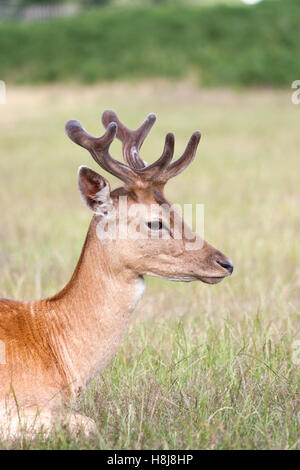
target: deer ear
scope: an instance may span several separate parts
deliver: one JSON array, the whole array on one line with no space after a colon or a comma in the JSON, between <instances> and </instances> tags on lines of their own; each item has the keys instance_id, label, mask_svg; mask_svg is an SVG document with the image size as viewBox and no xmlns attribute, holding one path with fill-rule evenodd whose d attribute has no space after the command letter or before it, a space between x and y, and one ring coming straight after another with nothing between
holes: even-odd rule
<instances>
[{"instance_id":1,"label":"deer ear","mask_svg":"<svg viewBox=\"0 0 300 470\"><path fill-rule=\"evenodd\" d=\"M108 181L100 175L87 167L81 166L79 169L78 176L79 190L84 201L91 210L95 213L101 215L106 215L109 210L109 208L112 204L112 201L110 197L110 185Z\"/></svg>"}]
</instances>

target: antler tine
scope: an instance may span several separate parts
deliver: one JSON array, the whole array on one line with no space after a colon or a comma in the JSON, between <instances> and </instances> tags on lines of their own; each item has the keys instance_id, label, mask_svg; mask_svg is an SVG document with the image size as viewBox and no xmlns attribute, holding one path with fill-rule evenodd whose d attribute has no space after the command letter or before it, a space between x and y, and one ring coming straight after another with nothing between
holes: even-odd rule
<instances>
[{"instance_id":1,"label":"antler tine","mask_svg":"<svg viewBox=\"0 0 300 470\"><path fill-rule=\"evenodd\" d=\"M140 149L145 139L149 133L153 126L156 121L156 116L154 113L150 113L140 127L134 131L138 145L139 150Z\"/></svg>"},{"instance_id":2,"label":"antler tine","mask_svg":"<svg viewBox=\"0 0 300 470\"><path fill-rule=\"evenodd\" d=\"M191 164L195 157L196 153L201 137L200 131L195 131L192 135L182 156L176 161L168 166L158 177L158 179L165 183L170 179L176 176L182 172Z\"/></svg>"},{"instance_id":3,"label":"antler tine","mask_svg":"<svg viewBox=\"0 0 300 470\"><path fill-rule=\"evenodd\" d=\"M163 173L170 163L173 157L174 153L174 149L175 141L173 133L168 133L165 139L165 143L162 155L157 161L150 165L140 170L136 170L141 176L144 180L149 181L154 181L157 177L159 175Z\"/></svg>"},{"instance_id":4,"label":"antler tine","mask_svg":"<svg viewBox=\"0 0 300 470\"><path fill-rule=\"evenodd\" d=\"M66 129L66 133L71 140L89 151L93 158L102 168L123 181L128 184L134 183L137 177L137 176L132 169L120 162L112 158L109 152L109 148L116 135L117 129L117 125L114 121L109 124L105 133L102 137L95 137L89 134L83 127L79 121L72 120L67 122L65 129Z\"/></svg>"},{"instance_id":5,"label":"antler tine","mask_svg":"<svg viewBox=\"0 0 300 470\"><path fill-rule=\"evenodd\" d=\"M123 147L123 157L126 163L131 167L135 169L141 169L147 166L146 164L139 155L139 151L144 141L155 122L156 118L155 114L149 114L145 121L139 128L135 130L131 130L124 125L119 119L116 114L113 110L105 110L102 116L102 121L104 126L106 127L112 122L116 122L118 126L117 134L117 138L122 141Z\"/></svg>"}]
</instances>

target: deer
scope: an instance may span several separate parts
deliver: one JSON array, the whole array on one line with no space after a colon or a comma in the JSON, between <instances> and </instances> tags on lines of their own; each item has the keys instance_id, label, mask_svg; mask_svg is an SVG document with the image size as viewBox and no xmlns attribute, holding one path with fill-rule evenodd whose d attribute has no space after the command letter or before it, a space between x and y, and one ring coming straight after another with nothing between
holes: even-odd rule
<instances>
[{"instance_id":1,"label":"deer","mask_svg":"<svg viewBox=\"0 0 300 470\"><path fill-rule=\"evenodd\" d=\"M100 137L94 137L76 120L69 120L65 128L67 136L75 143L87 150L98 165L123 183L121 187L111 190L109 181L88 167L79 167L78 178L79 191L83 200L93 215L79 260L71 279L61 291L50 298L29 302L0 299L0 341L5 347L5 361L0 361L0 427L6 436L15 436L25 429L35 432L38 425L46 434L56 421L68 425L72 433L82 428L87 434L95 430L95 423L89 418L70 410L69 403L74 403L88 384L103 371L115 355L133 312L145 290L145 274L175 281L199 281L214 285L233 273L233 264L224 254L212 246L190 228L179 214L175 215L171 204L164 195L164 189L167 182L185 170L194 160L201 135L199 131L193 133L181 157L172 162L174 154L174 134L167 133L162 154L154 163L148 165L140 156L140 150L157 117L151 113L139 128L132 131L121 122L114 111L106 110L101 118L106 132ZM139 213L140 230L136 232L135 237L120 235L137 214L129 212L132 207L142 209ZM109 148L116 137L121 141L124 163L111 157ZM104 236L104 223L113 219L118 230L111 238L108 230ZM124 218L118 210L126 198L128 207ZM185 228L181 237L174 237L175 228ZM186 249L192 241L194 249Z\"/></svg>"}]
</instances>

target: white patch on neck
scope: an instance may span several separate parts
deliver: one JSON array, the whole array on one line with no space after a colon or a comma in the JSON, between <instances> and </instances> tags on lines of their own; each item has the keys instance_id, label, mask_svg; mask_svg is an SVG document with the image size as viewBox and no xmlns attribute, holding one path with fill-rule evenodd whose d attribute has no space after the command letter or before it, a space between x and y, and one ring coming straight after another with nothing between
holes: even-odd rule
<instances>
[{"instance_id":1,"label":"white patch on neck","mask_svg":"<svg viewBox=\"0 0 300 470\"><path fill-rule=\"evenodd\" d=\"M135 284L135 296L133 301L131 305L130 304L130 309L134 310L145 292L146 288L146 284L144 278L141 276L140 276L136 279Z\"/></svg>"}]
</instances>

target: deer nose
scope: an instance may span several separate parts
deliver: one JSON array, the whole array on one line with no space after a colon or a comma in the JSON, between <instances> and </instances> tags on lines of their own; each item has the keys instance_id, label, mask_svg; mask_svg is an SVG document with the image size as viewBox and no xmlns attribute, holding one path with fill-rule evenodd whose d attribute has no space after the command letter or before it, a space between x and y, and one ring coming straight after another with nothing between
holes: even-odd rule
<instances>
[{"instance_id":1,"label":"deer nose","mask_svg":"<svg viewBox=\"0 0 300 470\"><path fill-rule=\"evenodd\" d=\"M233 271L234 267L232 263L228 260L217 260L217 263L223 267L223 268L227 270L228 274L231 275Z\"/></svg>"}]
</instances>

